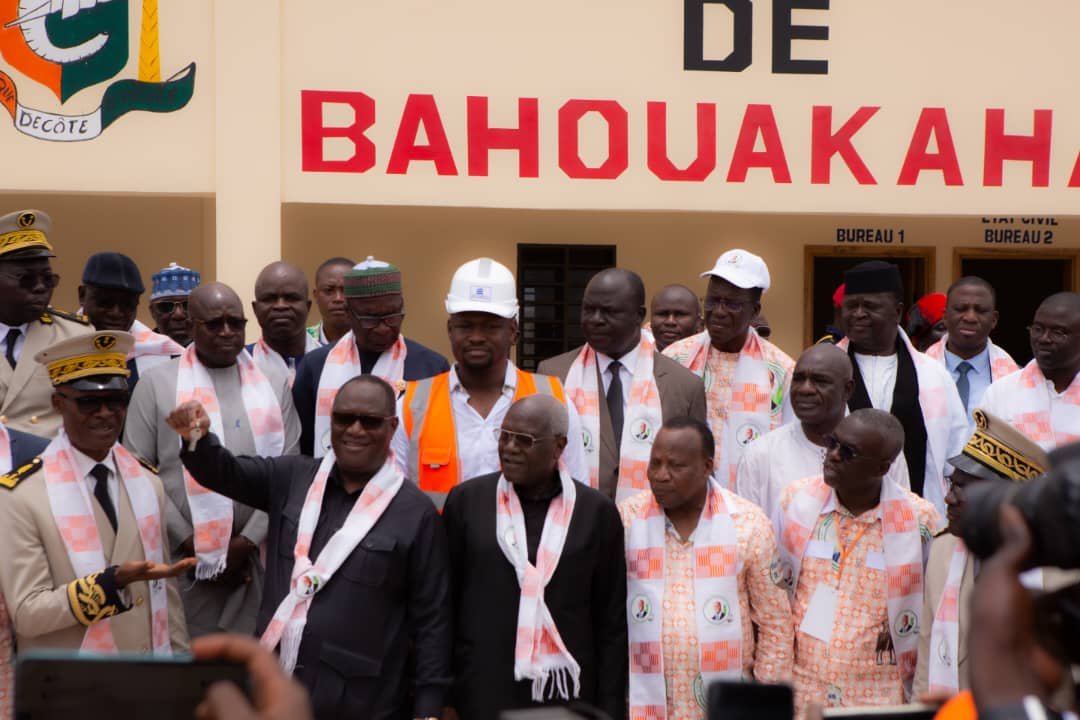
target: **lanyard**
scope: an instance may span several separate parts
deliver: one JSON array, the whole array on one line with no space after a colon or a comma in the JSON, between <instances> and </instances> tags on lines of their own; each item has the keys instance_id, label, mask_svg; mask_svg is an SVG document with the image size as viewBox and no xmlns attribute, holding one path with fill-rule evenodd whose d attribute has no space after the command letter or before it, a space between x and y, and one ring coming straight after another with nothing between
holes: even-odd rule
<instances>
[{"instance_id":1,"label":"lanyard","mask_svg":"<svg viewBox=\"0 0 1080 720\"><path fill-rule=\"evenodd\" d=\"M874 523L862 524L862 527L846 547L841 544L840 521L839 513L837 513L835 526L836 534L836 543L839 550L839 567L837 575L838 582L843 573L845 563L851 552Z\"/></svg>"}]
</instances>

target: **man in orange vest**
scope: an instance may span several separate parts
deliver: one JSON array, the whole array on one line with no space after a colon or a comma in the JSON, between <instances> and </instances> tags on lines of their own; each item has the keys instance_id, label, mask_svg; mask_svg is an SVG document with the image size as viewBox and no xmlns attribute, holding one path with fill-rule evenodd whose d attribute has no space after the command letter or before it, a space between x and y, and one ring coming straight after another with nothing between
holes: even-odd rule
<instances>
[{"instance_id":1,"label":"man in orange vest","mask_svg":"<svg viewBox=\"0 0 1080 720\"><path fill-rule=\"evenodd\" d=\"M516 280L508 268L486 257L465 263L455 272L446 301L448 334L455 362L450 371L422 380L409 382L398 406L400 421L391 445L396 459L406 476L419 484L440 510L449 491L460 482L500 470L497 435L511 403L522 397L538 393L553 395L565 404L564 390L558 379L519 370L508 357L518 337ZM568 437L570 441L562 457L572 478L587 482L588 473L579 418L571 405Z\"/></svg>"}]
</instances>

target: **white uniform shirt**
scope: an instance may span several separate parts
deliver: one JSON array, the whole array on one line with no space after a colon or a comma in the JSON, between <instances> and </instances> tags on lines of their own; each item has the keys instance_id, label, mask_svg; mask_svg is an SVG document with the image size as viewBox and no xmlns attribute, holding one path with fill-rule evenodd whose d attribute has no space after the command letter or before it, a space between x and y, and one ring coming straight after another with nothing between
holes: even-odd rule
<instances>
[{"instance_id":1,"label":"white uniform shirt","mask_svg":"<svg viewBox=\"0 0 1080 720\"><path fill-rule=\"evenodd\" d=\"M118 499L119 495L119 480L112 450L100 463L87 456L72 446L72 456L76 465L77 472L83 477L88 489L89 497L93 500L97 479L91 474L91 470L99 464L104 465L110 472L106 483L109 496L114 509L119 517Z\"/></svg>"},{"instance_id":2,"label":"white uniform shirt","mask_svg":"<svg viewBox=\"0 0 1080 720\"><path fill-rule=\"evenodd\" d=\"M21 356L21 352L26 340L26 336L29 328L29 322L18 326L9 326L0 322L0 361L6 361L3 356L6 354L8 332L12 329L17 329L20 333L15 342L13 354L17 362Z\"/></svg>"}]
</instances>

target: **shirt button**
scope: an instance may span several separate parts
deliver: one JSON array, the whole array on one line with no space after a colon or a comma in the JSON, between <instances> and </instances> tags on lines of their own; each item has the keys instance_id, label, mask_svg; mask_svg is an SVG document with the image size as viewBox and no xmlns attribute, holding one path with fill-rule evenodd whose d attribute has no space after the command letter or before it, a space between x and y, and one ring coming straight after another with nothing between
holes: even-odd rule
<instances>
[{"instance_id":1,"label":"shirt button","mask_svg":"<svg viewBox=\"0 0 1080 720\"><path fill-rule=\"evenodd\" d=\"M140 596L136 598L135 602L136 606L141 606L144 604L144 600L142 596Z\"/></svg>"},{"instance_id":2,"label":"shirt button","mask_svg":"<svg viewBox=\"0 0 1080 720\"><path fill-rule=\"evenodd\" d=\"M38 418L35 414L35 416L31 416L30 421L31 424L37 424L38 422Z\"/></svg>"}]
</instances>

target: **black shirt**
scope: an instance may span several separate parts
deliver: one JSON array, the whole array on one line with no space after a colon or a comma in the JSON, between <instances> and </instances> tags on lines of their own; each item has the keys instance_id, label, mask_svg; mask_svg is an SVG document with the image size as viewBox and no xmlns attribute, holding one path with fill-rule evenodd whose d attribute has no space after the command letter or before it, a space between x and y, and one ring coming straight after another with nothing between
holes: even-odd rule
<instances>
[{"instance_id":1,"label":"black shirt","mask_svg":"<svg viewBox=\"0 0 1080 720\"><path fill-rule=\"evenodd\" d=\"M526 538L529 562L535 566L537 553L548 510L553 499L562 493L561 483L556 482L553 492L543 497L535 499L527 499L518 493L518 498L522 508L526 533Z\"/></svg>"},{"instance_id":2,"label":"black shirt","mask_svg":"<svg viewBox=\"0 0 1080 720\"><path fill-rule=\"evenodd\" d=\"M451 609L446 538L441 520L432 502L407 478L380 518L314 598L307 617L294 676L310 690L316 718L362 718L376 720L439 716L450 677ZM261 634L290 587L299 522L306 496L321 461L298 455L270 458L233 456L212 433L198 442L193 453L182 447L181 461L194 478L204 486L268 514L265 586L255 629ZM360 493L347 493L334 469L330 473L309 555L313 560L348 517Z\"/></svg>"}]
</instances>

